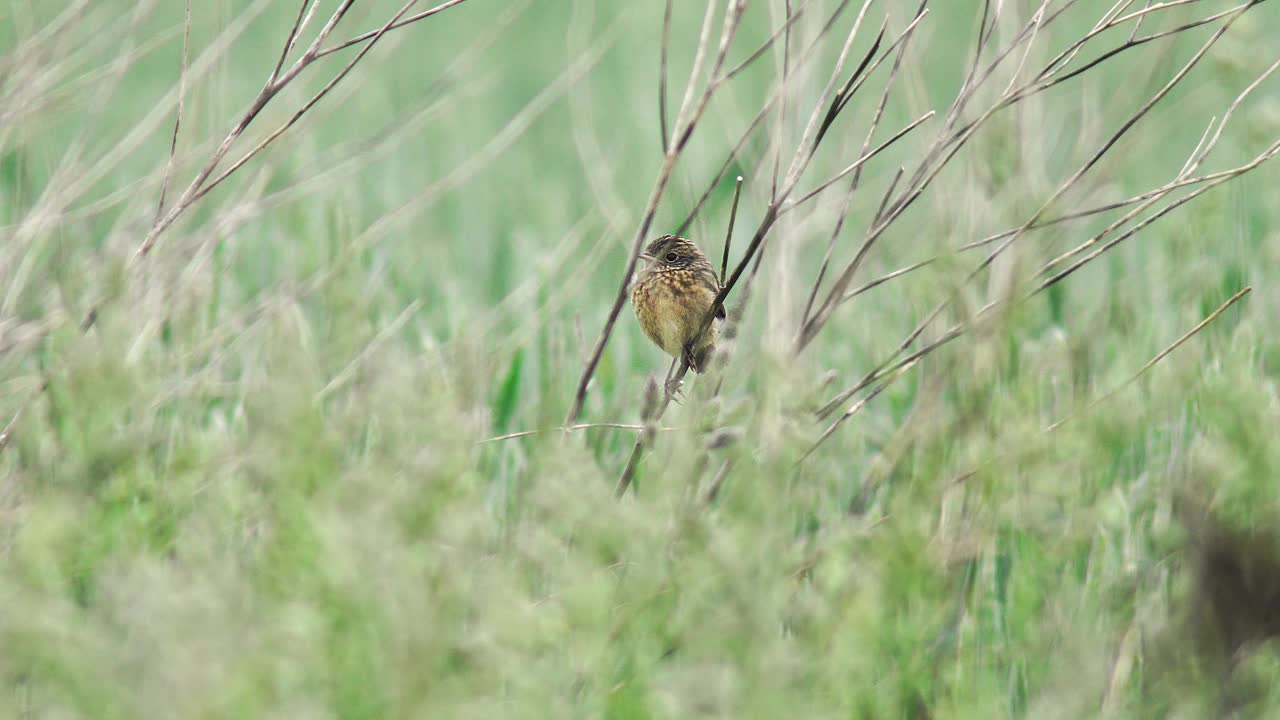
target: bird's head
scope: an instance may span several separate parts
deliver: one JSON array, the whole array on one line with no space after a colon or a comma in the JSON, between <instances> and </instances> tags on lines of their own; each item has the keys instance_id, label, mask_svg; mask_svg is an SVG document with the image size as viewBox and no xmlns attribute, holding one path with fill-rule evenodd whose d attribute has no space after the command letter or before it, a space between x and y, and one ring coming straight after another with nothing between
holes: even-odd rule
<instances>
[{"instance_id":1,"label":"bird's head","mask_svg":"<svg viewBox=\"0 0 1280 720\"><path fill-rule=\"evenodd\" d=\"M697 246L690 240L672 235L663 235L649 243L645 250L640 256L647 264L646 270L655 270L687 268L700 263L704 264L708 262L705 256Z\"/></svg>"}]
</instances>

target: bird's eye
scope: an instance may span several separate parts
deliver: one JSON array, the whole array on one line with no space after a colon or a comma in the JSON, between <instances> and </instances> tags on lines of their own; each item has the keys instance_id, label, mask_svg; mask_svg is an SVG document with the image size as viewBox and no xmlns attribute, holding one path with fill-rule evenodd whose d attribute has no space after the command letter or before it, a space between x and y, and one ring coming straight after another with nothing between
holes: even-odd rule
<instances>
[{"instance_id":1,"label":"bird's eye","mask_svg":"<svg viewBox=\"0 0 1280 720\"><path fill-rule=\"evenodd\" d=\"M672 251L665 256L665 260L668 262L674 262L678 259L678 255Z\"/></svg>"}]
</instances>

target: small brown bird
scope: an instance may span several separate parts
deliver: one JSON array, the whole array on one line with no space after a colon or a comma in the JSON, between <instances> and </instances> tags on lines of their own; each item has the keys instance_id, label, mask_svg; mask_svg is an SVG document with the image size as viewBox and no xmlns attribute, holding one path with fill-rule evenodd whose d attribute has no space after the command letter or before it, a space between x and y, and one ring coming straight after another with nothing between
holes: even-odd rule
<instances>
[{"instance_id":1,"label":"small brown bird","mask_svg":"<svg viewBox=\"0 0 1280 720\"><path fill-rule=\"evenodd\" d=\"M652 241L640 256L646 263L633 284L631 296L636 315L643 330L663 351L676 358L684 357L695 372L703 372L719 331L719 325L726 316L724 306L717 308L715 318L702 336L695 338L720 289L719 281L712 265L698 247L690 240L672 235L665 235Z\"/></svg>"}]
</instances>

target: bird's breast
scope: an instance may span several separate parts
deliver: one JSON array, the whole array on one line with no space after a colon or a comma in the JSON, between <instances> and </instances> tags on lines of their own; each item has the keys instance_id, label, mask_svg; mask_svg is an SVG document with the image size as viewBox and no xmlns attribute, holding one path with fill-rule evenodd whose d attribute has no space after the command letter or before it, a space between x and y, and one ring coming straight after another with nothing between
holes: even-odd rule
<instances>
[{"instance_id":1,"label":"bird's breast","mask_svg":"<svg viewBox=\"0 0 1280 720\"><path fill-rule=\"evenodd\" d=\"M632 292L632 299L638 320L646 334L665 352L671 355L679 355L698 330L715 297L716 292L692 272L669 271L662 273L653 273L639 280Z\"/></svg>"}]
</instances>

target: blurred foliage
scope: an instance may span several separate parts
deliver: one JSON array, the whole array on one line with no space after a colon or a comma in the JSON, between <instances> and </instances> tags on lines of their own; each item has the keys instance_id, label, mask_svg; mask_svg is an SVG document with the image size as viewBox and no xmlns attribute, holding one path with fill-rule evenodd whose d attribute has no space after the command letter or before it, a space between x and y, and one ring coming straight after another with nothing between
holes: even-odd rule
<instances>
[{"instance_id":1,"label":"blurred foliage","mask_svg":"<svg viewBox=\"0 0 1280 720\"><path fill-rule=\"evenodd\" d=\"M870 370L941 299L957 300L945 322L963 320L1046 260L1099 231L1107 220L1089 219L1029 234L987 280L962 282L976 259L953 248L1020 223L1209 36L1206 28L1134 51L995 120L873 252L858 282L940 254L939 261L845 303L805 355L786 350L838 210L840 190L783 223L772 240L717 396L702 375L664 418L633 495L615 502L612 487L635 441L630 429L558 431L582 364L613 300L639 212L661 161L656 103L661 3L467 3L394 34L279 142L193 208L140 263L129 259L157 213L182 50L183 3L14 1L0 12L0 429L13 417L0 457L0 718L732 717L736 718L1271 717L1280 711L1275 575L1277 561L1280 292L1266 281L1280 256L1279 170L1270 164L1182 208L1057 286L931 355L804 457L825 427L811 411ZM1062 203L1089 206L1166 183L1238 91L1271 63L1280 7L1266 2L1247 14L1181 86ZM296 3L213 0L192 4L191 71L168 202L173 202L267 78ZM887 108L880 135L952 100L969 54L979 3L936 3L902 69L906 91ZM654 230L679 224L765 96L778 68L768 55L718 96L680 164ZM586 422L638 423L644 382L667 367L625 310L587 396ZM1243 161L1280 135L1280 86L1273 77L1236 113L1210 171ZM924 149L932 128L868 166L836 259L846 261L893 171ZM857 96L801 187L843 168L860 145L877 93ZM748 177L735 242L740 251L766 205L773 156L758 136L732 171ZM317 64L257 119L239 150L288 118L350 55ZM670 102L679 105L703 8L674 2ZM1255 292L1115 397L1089 406L1246 284ZM690 232L717 256L733 192L726 180ZM1052 28L1047 48L1078 38L1113 3L1088 0ZM734 59L767 38L784 4L752 2ZM377 26L399 3L357 3L335 37ZM794 144L824 76L795 87L786 139ZM1213 0L1144 26L1152 32L1229 6ZM565 75L596 43L604 51L580 80ZM821 12L797 25L798 39L814 37ZM525 430L543 431L496 444L486 437ZM1039 3L1004 3L1020 18ZM812 61L830 68L839 43Z\"/></svg>"}]
</instances>

